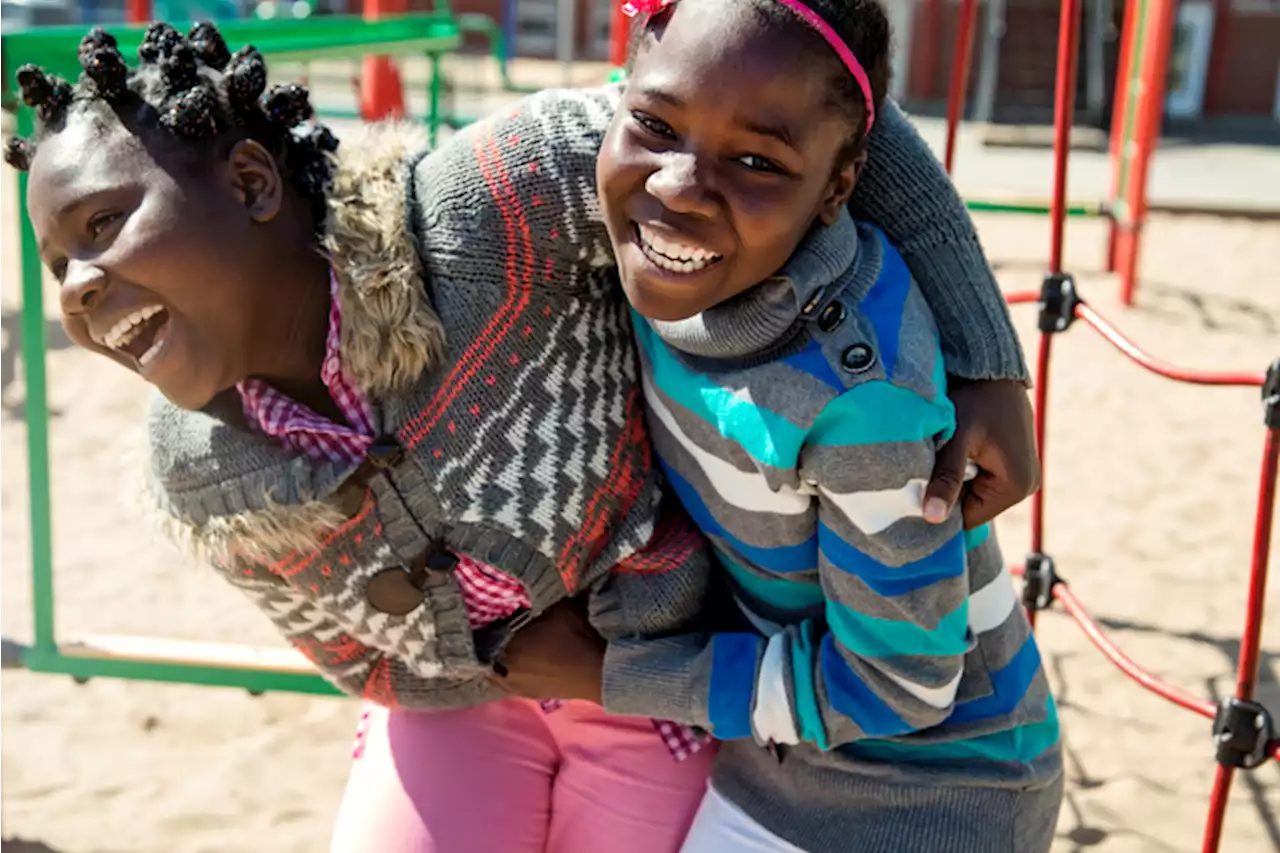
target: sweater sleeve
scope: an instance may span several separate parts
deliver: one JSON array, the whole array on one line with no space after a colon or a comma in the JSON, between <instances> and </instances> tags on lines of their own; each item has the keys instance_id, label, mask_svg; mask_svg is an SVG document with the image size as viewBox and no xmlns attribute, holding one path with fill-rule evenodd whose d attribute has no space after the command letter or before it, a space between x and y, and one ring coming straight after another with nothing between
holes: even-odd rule
<instances>
[{"instance_id":1,"label":"sweater sleeve","mask_svg":"<svg viewBox=\"0 0 1280 853\"><path fill-rule=\"evenodd\" d=\"M893 100L887 98L869 138L868 160L849 205L854 218L876 224L900 251L925 295L939 325L948 372L956 376L975 380L1004 378L1029 381L1025 359L1006 306L984 254L973 223L954 186L921 136Z\"/></svg>"},{"instance_id":2,"label":"sweater sleeve","mask_svg":"<svg viewBox=\"0 0 1280 853\"><path fill-rule=\"evenodd\" d=\"M605 701L614 712L658 715L706 728L717 738L788 744L806 742L828 750L859 739L897 736L940 724L952 711L969 645L966 548L959 514L941 526L926 523L920 515L921 500L939 437L949 430L954 417L946 401L935 402L886 381L874 381L853 388L829 403L811 428L801 461L801 477L818 493L818 573L826 601L824 618L783 626L766 636L755 633L688 634L644 643L612 643L606 661ZM867 409L893 414L868 427ZM882 436L891 421L893 439Z\"/></svg>"},{"instance_id":3,"label":"sweater sleeve","mask_svg":"<svg viewBox=\"0 0 1280 853\"><path fill-rule=\"evenodd\" d=\"M236 561L236 565L214 567L266 615L287 641L314 665L322 676L345 694L388 707L438 711L466 708L507 697L505 693L483 679L464 680L443 678L437 673L415 670L414 661L381 651L368 642L373 639L352 636L317 604L283 580L264 571L255 571L242 561Z\"/></svg>"}]
</instances>

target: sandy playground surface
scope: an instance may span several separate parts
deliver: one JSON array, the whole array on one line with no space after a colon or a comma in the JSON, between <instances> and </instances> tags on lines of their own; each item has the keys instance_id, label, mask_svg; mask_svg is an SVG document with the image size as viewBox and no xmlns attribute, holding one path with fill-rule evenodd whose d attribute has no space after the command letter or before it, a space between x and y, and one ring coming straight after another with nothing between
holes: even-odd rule
<instances>
[{"instance_id":1,"label":"sandy playground surface","mask_svg":"<svg viewBox=\"0 0 1280 853\"><path fill-rule=\"evenodd\" d=\"M1262 432L1257 392L1175 386L1131 367L1081 324L1056 343L1048 459L1047 546L1077 591L1138 661L1194 693L1217 696L1229 691L1238 646ZM253 698L239 691L101 680L79 687L66 678L5 671L3 686L3 850L7 853L323 851L347 769L358 710L355 702L277 694ZM70 348L50 309L48 330L59 630L63 633L117 633L275 644L272 628L237 593L181 561L126 509L119 455L136 443L146 389L115 366ZM1104 662L1059 611L1044 618L1040 636L1065 720L1069 783L1055 851L1198 851L1213 765L1208 722L1145 693ZM1158 354L1195 367L1259 370L1280 353L1280 277L1275 264L1280 225L1181 217L1151 222L1139 307L1121 312L1109 277L1098 273L1105 234L1101 222L1071 222L1067 264L1096 306ZM23 394L18 356L19 292L12 172L3 169L3 624L6 637L31 637ZM1273 764L1237 780L1228 815L1224 851L1280 850L1280 768ZM1037 289L1047 249L1047 219L989 216L978 219L990 256L1009 290ZM1262 661L1261 687L1272 708L1280 708L1280 582L1275 577ZM1028 546L1026 506L1008 513L999 526L1006 552L1016 560ZM1033 341L1034 308L1014 309L1025 340Z\"/></svg>"}]
</instances>

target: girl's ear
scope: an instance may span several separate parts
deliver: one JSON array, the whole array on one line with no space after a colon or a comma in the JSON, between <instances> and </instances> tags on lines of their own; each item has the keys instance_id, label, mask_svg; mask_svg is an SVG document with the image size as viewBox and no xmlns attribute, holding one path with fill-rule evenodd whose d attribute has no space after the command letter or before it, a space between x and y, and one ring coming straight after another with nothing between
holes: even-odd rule
<instances>
[{"instance_id":1,"label":"girl's ear","mask_svg":"<svg viewBox=\"0 0 1280 853\"><path fill-rule=\"evenodd\" d=\"M275 158L260 144L253 140L240 140L231 150L228 161L233 192L255 221L268 222L278 214L283 204L284 192L284 182Z\"/></svg>"},{"instance_id":2,"label":"girl's ear","mask_svg":"<svg viewBox=\"0 0 1280 853\"><path fill-rule=\"evenodd\" d=\"M819 216L824 225L832 225L837 219L841 210L848 202L856 186L861 173L867 161L867 152L863 150L834 173L830 181L820 209Z\"/></svg>"}]
</instances>

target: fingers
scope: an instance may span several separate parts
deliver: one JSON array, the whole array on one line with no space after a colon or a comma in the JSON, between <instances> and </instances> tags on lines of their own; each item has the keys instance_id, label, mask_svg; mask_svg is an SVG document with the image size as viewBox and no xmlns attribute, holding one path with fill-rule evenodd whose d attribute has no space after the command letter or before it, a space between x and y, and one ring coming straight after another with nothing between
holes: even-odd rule
<instances>
[{"instance_id":1,"label":"fingers","mask_svg":"<svg viewBox=\"0 0 1280 853\"><path fill-rule=\"evenodd\" d=\"M947 519L960 496L968 460L967 443L958 431L941 449L936 456L930 481L925 490L923 513L926 520L932 523L942 523Z\"/></svg>"}]
</instances>

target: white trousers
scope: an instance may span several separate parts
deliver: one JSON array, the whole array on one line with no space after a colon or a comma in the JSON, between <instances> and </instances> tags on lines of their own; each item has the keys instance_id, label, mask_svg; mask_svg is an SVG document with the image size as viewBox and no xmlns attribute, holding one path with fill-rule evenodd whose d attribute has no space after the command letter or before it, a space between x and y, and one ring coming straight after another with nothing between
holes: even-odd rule
<instances>
[{"instance_id":1,"label":"white trousers","mask_svg":"<svg viewBox=\"0 0 1280 853\"><path fill-rule=\"evenodd\" d=\"M805 853L805 851L766 829L709 785L680 853Z\"/></svg>"}]
</instances>

